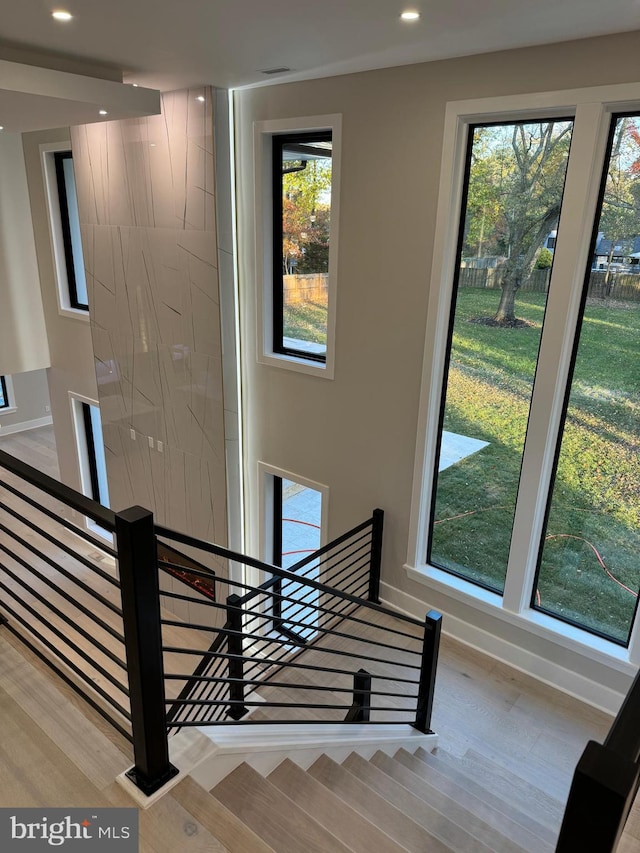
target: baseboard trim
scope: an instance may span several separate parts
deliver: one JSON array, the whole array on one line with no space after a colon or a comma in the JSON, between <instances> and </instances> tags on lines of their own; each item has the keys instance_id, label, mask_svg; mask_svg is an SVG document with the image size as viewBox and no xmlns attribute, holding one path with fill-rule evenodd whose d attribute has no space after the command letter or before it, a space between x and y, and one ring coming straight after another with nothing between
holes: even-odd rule
<instances>
[{"instance_id":1,"label":"baseboard trim","mask_svg":"<svg viewBox=\"0 0 640 853\"><path fill-rule=\"evenodd\" d=\"M596 708L610 714L617 714L625 695L598 682L493 634L439 608L443 615L442 630L444 634L507 665ZM397 612L422 620L429 609L425 602L382 581L380 591L381 602Z\"/></svg>"},{"instance_id":2,"label":"baseboard trim","mask_svg":"<svg viewBox=\"0 0 640 853\"><path fill-rule=\"evenodd\" d=\"M44 417L9 425L2 425L0 421L0 437L16 433L38 428L52 424L52 417L49 415ZM0 412L0 420L2 416Z\"/></svg>"}]
</instances>

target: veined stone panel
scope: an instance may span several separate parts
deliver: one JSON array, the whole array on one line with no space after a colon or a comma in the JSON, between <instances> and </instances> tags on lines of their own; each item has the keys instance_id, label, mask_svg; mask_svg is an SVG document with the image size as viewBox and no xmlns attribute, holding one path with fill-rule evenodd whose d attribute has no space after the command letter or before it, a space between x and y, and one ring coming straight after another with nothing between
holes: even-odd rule
<instances>
[{"instance_id":1,"label":"veined stone panel","mask_svg":"<svg viewBox=\"0 0 640 853\"><path fill-rule=\"evenodd\" d=\"M207 88L163 94L162 115L72 128L72 143L89 299L91 323L112 507L116 510L137 503L152 509L159 523L225 545L227 540L224 405L215 209L212 90Z\"/></svg>"}]
</instances>

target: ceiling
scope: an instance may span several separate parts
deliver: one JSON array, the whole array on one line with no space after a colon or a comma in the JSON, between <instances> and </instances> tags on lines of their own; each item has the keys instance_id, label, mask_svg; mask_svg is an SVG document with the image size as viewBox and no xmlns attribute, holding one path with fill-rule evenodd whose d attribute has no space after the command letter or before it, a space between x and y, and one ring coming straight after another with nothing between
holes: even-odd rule
<instances>
[{"instance_id":1,"label":"ceiling","mask_svg":"<svg viewBox=\"0 0 640 853\"><path fill-rule=\"evenodd\" d=\"M224 87L237 87L279 80L317 77L611 33L640 29L640 0L433 0L218 0L45 0L0 0L0 40L6 45L21 46L66 57L95 61L125 74L125 80L165 91L204 83ZM423 15L417 23L410 24L399 21L399 12L406 8L418 9ZM73 13L73 20L65 24L54 21L49 13L58 7ZM285 66L292 71L265 78L263 70Z\"/></svg>"}]
</instances>

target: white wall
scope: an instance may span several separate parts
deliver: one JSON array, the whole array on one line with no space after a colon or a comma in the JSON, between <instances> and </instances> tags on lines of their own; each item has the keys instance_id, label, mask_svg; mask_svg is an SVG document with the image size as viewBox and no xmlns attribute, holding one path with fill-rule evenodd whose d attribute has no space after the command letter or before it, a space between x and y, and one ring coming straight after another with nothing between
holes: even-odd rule
<instances>
[{"instance_id":1,"label":"white wall","mask_svg":"<svg viewBox=\"0 0 640 853\"><path fill-rule=\"evenodd\" d=\"M382 580L396 592L397 603L422 614L430 605L447 609L464 625L472 618L469 609L444 600L408 578L403 568L407 555L418 406L420 394L445 107L448 101L638 80L637 34L627 34L248 90L236 93L239 260L247 491L252 535L258 520L257 463L261 461L326 484L331 488L329 536L335 537L366 517L376 505L386 510ZM335 380L329 381L259 364L256 360L256 326L253 122L342 113L342 180L339 247ZM567 670L586 662L541 640L532 644L533 652L552 659L555 654ZM625 688L628 676L593 665L592 676L615 692ZM515 647L525 641L516 631L484 618L481 626Z\"/></svg>"}]
</instances>

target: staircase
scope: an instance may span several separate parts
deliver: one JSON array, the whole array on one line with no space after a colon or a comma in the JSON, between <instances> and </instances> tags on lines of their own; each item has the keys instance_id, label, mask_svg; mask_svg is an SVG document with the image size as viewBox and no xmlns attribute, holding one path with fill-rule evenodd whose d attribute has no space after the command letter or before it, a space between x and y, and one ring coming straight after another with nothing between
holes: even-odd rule
<instances>
[{"instance_id":1,"label":"staircase","mask_svg":"<svg viewBox=\"0 0 640 853\"><path fill-rule=\"evenodd\" d=\"M368 761L353 752L340 764L323 754L306 771L287 758L265 777L244 762L208 792L187 777L171 793L230 853L302 853L394 853L398 851L423 851L469 853L545 853L553 851L562 816L562 804L544 792L471 749L460 759L441 749L432 754L419 747L413 755L402 748L392 758L379 750Z\"/></svg>"}]
</instances>

